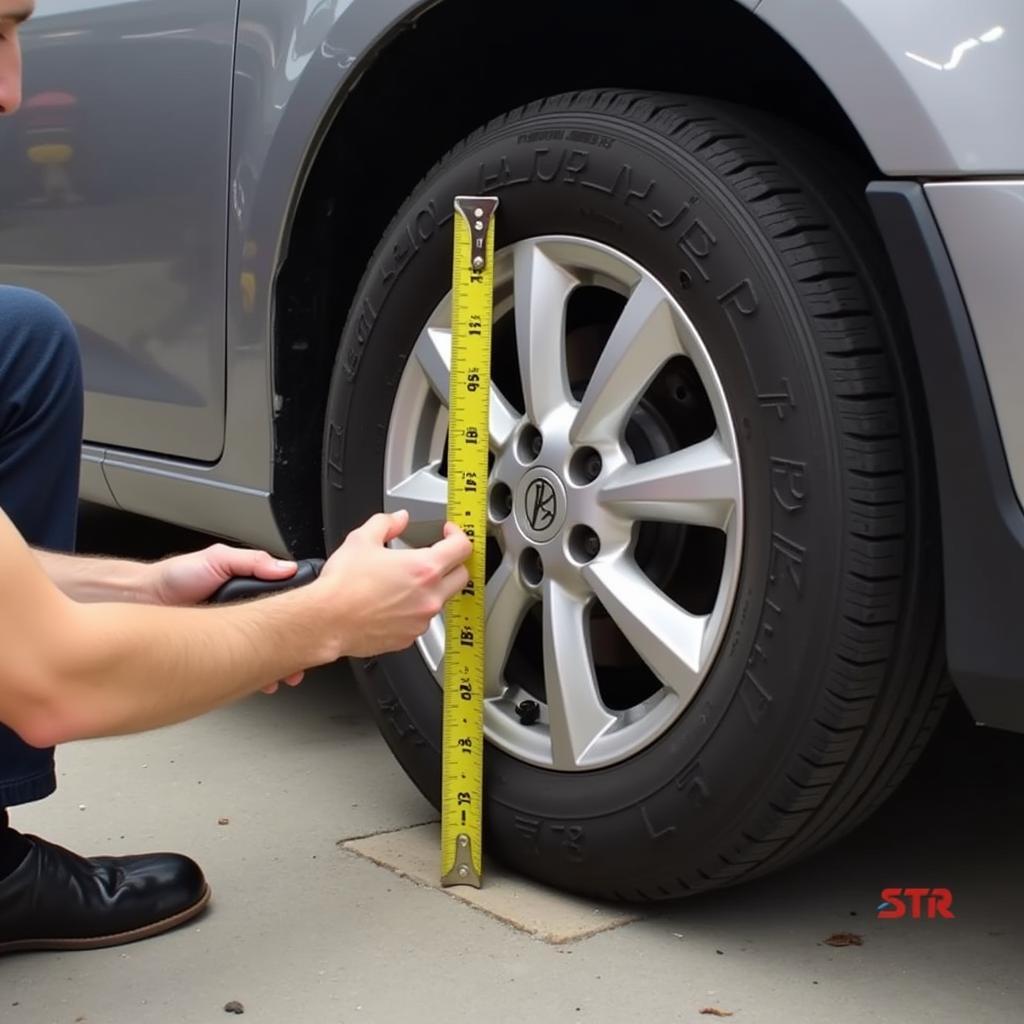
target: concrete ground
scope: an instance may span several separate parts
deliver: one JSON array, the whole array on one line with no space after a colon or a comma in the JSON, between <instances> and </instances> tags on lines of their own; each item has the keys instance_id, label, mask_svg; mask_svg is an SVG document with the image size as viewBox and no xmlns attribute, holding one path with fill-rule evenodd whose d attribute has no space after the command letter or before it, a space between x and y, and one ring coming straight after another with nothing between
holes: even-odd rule
<instances>
[{"instance_id":1,"label":"concrete ground","mask_svg":"<svg viewBox=\"0 0 1024 1024\"><path fill-rule=\"evenodd\" d=\"M703 1008L731 1013L738 1024L1015 1022L1024 1019L1024 738L967 728L957 707L917 772L873 820L831 850L768 879L664 907L640 909L641 919L576 941L552 945L442 892L400 876L339 844L356 837L392 832L395 847L437 816L392 761L344 669L319 673L296 691L258 697L195 722L143 736L69 745L59 753L60 789L52 799L13 813L14 823L88 854L170 848L190 853L203 864L215 893L206 916L174 933L120 949L71 954L22 954L0 959L0 1020L5 1024L182 1024L226 1020L224 1004L237 999L250 1022L309 1024L490 1021L695 1022L717 1019ZM94 550L147 553L181 546L180 535L118 517L91 516L83 540ZM953 891L955 920L876 920L875 910L884 886L947 886ZM545 896L550 921L579 914L582 906ZM835 948L823 941L839 931L856 933L864 944Z\"/></svg>"}]
</instances>

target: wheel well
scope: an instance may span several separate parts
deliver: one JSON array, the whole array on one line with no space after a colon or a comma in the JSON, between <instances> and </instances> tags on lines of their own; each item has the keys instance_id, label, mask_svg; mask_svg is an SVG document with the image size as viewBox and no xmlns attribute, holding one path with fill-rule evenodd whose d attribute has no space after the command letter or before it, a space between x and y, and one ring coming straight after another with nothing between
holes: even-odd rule
<instances>
[{"instance_id":1,"label":"wheel well","mask_svg":"<svg viewBox=\"0 0 1024 1024\"><path fill-rule=\"evenodd\" d=\"M443 0L387 42L339 99L301 192L278 285L275 333L275 379L279 399L276 423L274 507L282 533L293 550L308 554L323 546L319 488L322 429L332 364L349 305L374 249L395 212L423 175L460 139L491 118L528 101L563 91L610 87L696 93L767 110L800 125L844 151L862 169L865 184L877 171L856 131L823 83L793 49L745 8L720 0L636 0L621 19L597 15L592 0L520 0L513 8L464 0Z\"/></svg>"}]
</instances>

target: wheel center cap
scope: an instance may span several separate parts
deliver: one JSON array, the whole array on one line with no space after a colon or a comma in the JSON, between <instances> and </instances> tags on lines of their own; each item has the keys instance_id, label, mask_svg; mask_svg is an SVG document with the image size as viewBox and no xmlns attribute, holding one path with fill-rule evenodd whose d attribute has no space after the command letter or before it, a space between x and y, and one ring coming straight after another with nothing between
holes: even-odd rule
<instances>
[{"instance_id":1,"label":"wheel center cap","mask_svg":"<svg viewBox=\"0 0 1024 1024\"><path fill-rule=\"evenodd\" d=\"M527 538L538 543L544 543L555 537L566 520L567 498L565 488L556 474L546 468L538 468L526 473L519 486L514 509L515 520L520 531Z\"/></svg>"}]
</instances>

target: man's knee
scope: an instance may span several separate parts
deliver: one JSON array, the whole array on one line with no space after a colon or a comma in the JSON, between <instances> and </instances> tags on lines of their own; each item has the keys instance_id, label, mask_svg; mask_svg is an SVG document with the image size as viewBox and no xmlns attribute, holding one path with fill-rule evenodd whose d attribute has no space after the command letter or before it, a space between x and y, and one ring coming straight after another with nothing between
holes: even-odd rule
<instances>
[{"instance_id":1,"label":"man's knee","mask_svg":"<svg viewBox=\"0 0 1024 1024\"><path fill-rule=\"evenodd\" d=\"M84 403L81 363L76 335L69 320L55 303L35 292L12 288L0 288L0 506L30 544L57 550L72 550L74 543Z\"/></svg>"},{"instance_id":2,"label":"man's knee","mask_svg":"<svg viewBox=\"0 0 1024 1024\"><path fill-rule=\"evenodd\" d=\"M35 383L73 392L81 388L81 357L77 336L71 321L55 302L38 292L22 288L0 286L0 379L18 380L23 388L27 379L32 379Z\"/></svg>"}]
</instances>

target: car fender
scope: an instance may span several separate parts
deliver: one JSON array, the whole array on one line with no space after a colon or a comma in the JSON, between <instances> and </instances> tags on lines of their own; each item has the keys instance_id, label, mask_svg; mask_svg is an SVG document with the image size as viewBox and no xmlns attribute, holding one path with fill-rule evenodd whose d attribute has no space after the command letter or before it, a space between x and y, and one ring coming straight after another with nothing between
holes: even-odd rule
<instances>
[{"instance_id":1,"label":"car fender","mask_svg":"<svg viewBox=\"0 0 1024 1024\"><path fill-rule=\"evenodd\" d=\"M349 90L380 45L429 5L405 0L241 0L237 35L228 216L228 376L226 457L232 461L234 478L268 491L272 488L274 396L272 358L274 283L285 254L290 226L305 177L342 96Z\"/></svg>"},{"instance_id":2,"label":"car fender","mask_svg":"<svg viewBox=\"0 0 1024 1024\"><path fill-rule=\"evenodd\" d=\"M886 5L873 0L761 0L754 12L792 46L815 71L845 111L885 176L940 177L1014 174L1024 170L1024 58L1024 6L1017 0L904 0Z\"/></svg>"}]
</instances>

